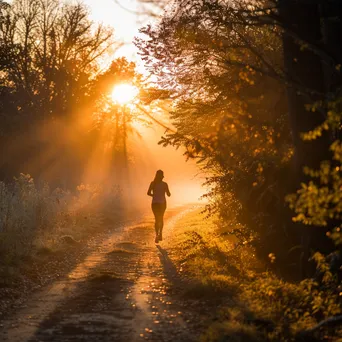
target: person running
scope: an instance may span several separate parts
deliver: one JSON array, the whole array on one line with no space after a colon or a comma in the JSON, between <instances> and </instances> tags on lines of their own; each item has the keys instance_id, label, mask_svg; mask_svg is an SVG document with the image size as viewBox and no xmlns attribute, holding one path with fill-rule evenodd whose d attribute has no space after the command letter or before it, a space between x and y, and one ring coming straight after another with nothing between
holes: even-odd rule
<instances>
[{"instance_id":1,"label":"person running","mask_svg":"<svg viewBox=\"0 0 342 342\"><path fill-rule=\"evenodd\" d=\"M162 170L158 170L153 181L151 183L148 190L147 195L152 197L152 209L155 219L155 230L156 234L155 243L162 241L162 232L164 223L163 221L164 215L166 208L166 200L165 193L169 198L171 195L167 182L163 182L164 174Z\"/></svg>"}]
</instances>

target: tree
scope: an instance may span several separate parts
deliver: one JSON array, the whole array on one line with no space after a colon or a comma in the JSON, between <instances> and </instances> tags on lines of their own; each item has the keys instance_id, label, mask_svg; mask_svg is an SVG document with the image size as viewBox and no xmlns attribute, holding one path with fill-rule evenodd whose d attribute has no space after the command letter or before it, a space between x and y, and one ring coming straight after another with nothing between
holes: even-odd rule
<instances>
[{"instance_id":1,"label":"tree","mask_svg":"<svg viewBox=\"0 0 342 342\"><path fill-rule=\"evenodd\" d=\"M116 45L112 38L112 30L101 25L95 26L88 18L88 9L80 4L72 5L56 0L17 0L3 10L0 32L0 41L8 57L1 66L0 82L2 95L0 101L3 135L2 142L3 156L9 156L10 160L4 158L1 163L3 177L9 177L20 171L21 166L29 161L37 165L28 167L27 172L39 173L49 165L53 165L57 173L65 168L65 164L76 163L87 157L74 154L79 151L81 138L85 133L74 127L86 114L90 115L96 99L89 97L89 90L93 79L100 70L100 62Z\"/></svg>"},{"instance_id":2,"label":"tree","mask_svg":"<svg viewBox=\"0 0 342 342\"><path fill-rule=\"evenodd\" d=\"M96 72L99 59L104 55L113 44L112 37L112 31L100 25L96 29L93 23L89 21L87 9L82 5L66 5L57 0L37 0L33 1L17 0L8 8L5 21L1 31L2 40L6 46L12 46L15 59L10 67L6 71L7 84L14 84L14 91L26 94L22 109L25 110L25 105L29 106L29 99L33 99L42 116L56 115L61 116L66 115L71 111L70 104L78 106L80 102L79 95L74 91L77 89L82 90L89 80ZM72 97L72 102L68 97ZM69 101L69 106L65 104Z\"/></svg>"},{"instance_id":3,"label":"tree","mask_svg":"<svg viewBox=\"0 0 342 342\"><path fill-rule=\"evenodd\" d=\"M137 99L127 105L114 103L111 94L114 86L122 84L128 84L138 90L141 86L141 76L136 71L136 66L134 62L129 62L124 58L118 58L112 62L109 68L102 73L98 75L94 81L92 89L92 97L98 98L97 104L93 114L96 129L101 130L106 133L103 137L109 146L106 159L111 160L111 175L116 174L118 183L120 178L127 176L127 169L129 156L128 147L128 139L129 135L136 133L132 124L135 122L144 122L143 113L136 107Z\"/></svg>"}]
</instances>

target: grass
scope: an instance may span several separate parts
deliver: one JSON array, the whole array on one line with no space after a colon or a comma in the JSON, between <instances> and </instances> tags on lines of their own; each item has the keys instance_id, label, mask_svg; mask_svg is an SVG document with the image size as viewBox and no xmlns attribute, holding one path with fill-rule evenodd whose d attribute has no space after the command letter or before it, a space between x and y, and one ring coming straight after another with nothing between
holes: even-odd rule
<instances>
[{"instance_id":1,"label":"grass","mask_svg":"<svg viewBox=\"0 0 342 342\"><path fill-rule=\"evenodd\" d=\"M224 322L217 322L212 324L208 329L207 333L202 337L201 341L204 342L218 341L241 342L245 341L252 342L258 342L263 341L261 334L257 330L254 326L244 324L238 321L226 321Z\"/></svg>"},{"instance_id":2,"label":"grass","mask_svg":"<svg viewBox=\"0 0 342 342\"><path fill-rule=\"evenodd\" d=\"M0 278L5 278L7 283L16 278L15 269L19 272L25 261L39 260L53 257L61 251L81 245L87 238L105 227L104 222L107 216L114 222L120 218L120 199L117 193L106 194L99 186L80 185L74 193L60 189L51 190L48 185L37 186L30 175L21 174L11 185L0 182Z\"/></svg>"},{"instance_id":3,"label":"grass","mask_svg":"<svg viewBox=\"0 0 342 342\"><path fill-rule=\"evenodd\" d=\"M254 252L253 248L245 246L235 247L236 239L226 234L222 235L222 229L217 218L206 219L199 209L187 215L179 220L172 229L172 233L164 243L169 252L170 257L176 265L179 273L188 280L189 286L183 294L190 299L194 298L208 301L219 307L214 315L215 319L208 325L206 333L202 337L202 341L208 342L223 341L288 341L295 340L298 333L313 326L323 319L332 316L341 314L341 303L336 292L323 288L313 280L308 279L300 283L290 283L284 281L268 270L266 266L258 260ZM338 331L331 333L320 331L316 337L324 342L324 336L333 341L333 334L338 335Z\"/></svg>"}]
</instances>

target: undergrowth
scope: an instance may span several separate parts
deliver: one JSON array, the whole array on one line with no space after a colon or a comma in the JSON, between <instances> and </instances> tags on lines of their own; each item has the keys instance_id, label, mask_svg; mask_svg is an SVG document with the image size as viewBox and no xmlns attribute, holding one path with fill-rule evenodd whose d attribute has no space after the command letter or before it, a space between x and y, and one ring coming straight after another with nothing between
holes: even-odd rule
<instances>
[{"instance_id":1,"label":"undergrowth","mask_svg":"<svg viewBox=\"0 0 342 342\"><path fill-rule=\"evenodd\" d=\"M269 266L259 261L256 256L252 247L239 244L233 236L227 239L227 232L222 230L218 221L213 218L205 219L199 209L178 221L172 232L172 236L166 243L172 254L180 273L189 280L189 287L184 294L189 298L208 300L219 299L220 304L213 314L214 320L202 337L202 342L227 341L322 341L326 340L333 341L342 333L337 330L319 329L311 336L300 337L304 332L313 327L326 318L341 315L341 298L339 290L327 284L323 284L313 279L307 279L298 283L292 283L282 280L274 274Z\"/></svg>"},{"instance_id":2,"label":"undergrowth","mask_svg":"<svg viewBox=\"0 0 342 342\"><path fill-rule=\"evenodd\" d=\"M117 189L104 192L101 187L93 185L79 185L74 193L58 188L51 190L47 184L38 186L30 175L21 174L11 185L0 182L0 271L7 272L5 267L12 267L24 260L35 255L48 255L57 251L63 243L75 244L100 228L105 215L118 219L121 211L120 194Z\"/></svg>"}]
</instances>

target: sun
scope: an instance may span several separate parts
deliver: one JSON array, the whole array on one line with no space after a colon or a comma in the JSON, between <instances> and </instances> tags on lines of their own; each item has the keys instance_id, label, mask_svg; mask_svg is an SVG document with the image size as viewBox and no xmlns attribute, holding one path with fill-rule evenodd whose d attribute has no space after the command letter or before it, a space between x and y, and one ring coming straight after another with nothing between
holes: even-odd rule
<instances>
[{"instance_id":1,"label":"sun","mask_svg":"<svg viewBox=\"0 0 342 342\"><path fill-rule=\"evenodd\" d=\"M111 96L112 94L112 99L113 101L122 105L126 104L132 101L137 96L139 91L138 91L137 87L134 86L129 84L123 83L124 84L119 84L114 87Z\"/></svg>"}]
</instances>

